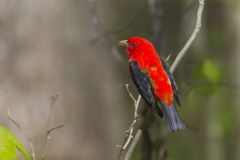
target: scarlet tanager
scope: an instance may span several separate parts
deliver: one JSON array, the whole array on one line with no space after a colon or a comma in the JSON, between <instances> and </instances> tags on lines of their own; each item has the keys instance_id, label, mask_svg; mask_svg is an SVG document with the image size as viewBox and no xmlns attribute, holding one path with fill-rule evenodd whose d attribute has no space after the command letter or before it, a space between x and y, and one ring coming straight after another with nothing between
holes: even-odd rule
<instances>
[{"instance_id":1,"label":"scarlet tanager","mask_svg":"<svg viewBox=\"0 0 240 160\"><path fill-rule=\"evenodd\" d=\"M165 119L166 127L168 131L173 132L177 130L184 129L185 126L178 114L176 110L175 103L173 102L177 102L180 107L180 102L178 96L178 87L173 76L167 66L163 59L160 58L155 50L155 49L151 42L143 38L139 37L132 37L126 40L119 41L118 45L125 46L127 49L129 69L133 81L142 97L150 107L157 111L160 117L164 117Z\"/></svg>"}]
</instances>

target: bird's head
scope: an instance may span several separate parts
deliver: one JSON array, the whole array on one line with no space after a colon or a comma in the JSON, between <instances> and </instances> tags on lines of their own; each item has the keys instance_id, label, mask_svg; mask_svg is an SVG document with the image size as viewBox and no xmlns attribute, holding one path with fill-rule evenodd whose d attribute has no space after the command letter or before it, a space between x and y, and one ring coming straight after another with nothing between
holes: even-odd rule
<instances>
[{"instance_id":1,"label":"bird's head","mask_svg":"<svg viewBox=\"0 0 240 160\"><path fill-rule=\"evenodd\" d=\"M128 55L131 56L136 56L146 53L150 53L150 52L155 50L151 42L143 38L139 37L132 37L127 40L123 40L118 42L118 45L123 46L127 48Z\"/></svg>"}]
</instances>

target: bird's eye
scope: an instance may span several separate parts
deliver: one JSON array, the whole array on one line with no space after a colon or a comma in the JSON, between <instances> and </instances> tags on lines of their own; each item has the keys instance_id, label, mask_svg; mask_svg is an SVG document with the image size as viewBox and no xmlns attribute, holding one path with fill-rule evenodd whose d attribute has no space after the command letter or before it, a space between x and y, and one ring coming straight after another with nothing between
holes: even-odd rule
<instances>
[{"instance_id":1,"label":"bird's eye","mask_svg":"<svg viewBox=\"0 0 240 160\"><path fill-rule=\"evenodd\" d=\"M132 44L133 47L136 47L137 45L134 41Z\"/></svg>"}]
</instances>

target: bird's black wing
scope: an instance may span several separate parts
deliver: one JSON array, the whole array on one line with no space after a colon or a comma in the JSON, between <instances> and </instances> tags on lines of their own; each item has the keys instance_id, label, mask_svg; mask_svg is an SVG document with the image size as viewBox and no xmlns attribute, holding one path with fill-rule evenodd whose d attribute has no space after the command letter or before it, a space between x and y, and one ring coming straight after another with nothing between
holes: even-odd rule
<instances>
[{"instance_id":1,"label":"bird's black wing","mask_svg":"<svg viewBox=\"0 0 240 160\"><path fill-rule=\"evenodd\" d=\"M154 97L153 89L150 81L149 78L148 74L141 71L139 67L137 62L136 61L133 61L129 62L129 70L132 77L133 81L142 97L146 102L148 105L157 110L158 114L162 117L162 113L155 100Z\"/></svg>"},{"instance_id":2,"label":"bird's black wing","mask_svg":"<svg viewBox=\"0 0 240 160\"><path fill-rule=\"evenodd\" d=\"M163 67L167 74L170 80L172 88L174 92L174 95L175 99L179 106L181 106L181 105L178 95L179 90L176 82L174 78L167 65L163 59L161 59L161 64L162 62Z\"/></svg>"}]
</instances>

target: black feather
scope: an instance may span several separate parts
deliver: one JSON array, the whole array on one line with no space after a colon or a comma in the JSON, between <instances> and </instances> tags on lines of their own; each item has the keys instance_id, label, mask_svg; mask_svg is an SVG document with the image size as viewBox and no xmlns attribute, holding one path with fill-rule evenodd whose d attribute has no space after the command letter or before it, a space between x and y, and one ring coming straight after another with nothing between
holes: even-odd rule
<instances>
[{"instance_id":1,"label":"black feather","mask_svg":"<svg viewBox=\"0 0 240 160\"><path fill-rule=\"evenodd\" d=\"M173 76L164 60L160 58L161 60L161 64L162 62L163 67L167 74L170 80L172 88L174 92L174 96L176 101L179 106L181 106L180 100L178 96L178 94L179 90L176 82Z\"/></svg>"},{"instance_id":2,"label":"black feather","mask_svg":"<svg viewBox=\"0 0 240 160\"><path fill-rule=\"evenodd\" d=\"M164 104L160 102L159 101L159 106L163 112L164 117L165 121L165 123L167 130L171 132L176 132L174 131L185 129L185 126L178 114L176 110L176 106L175 108L174 104L170 105L169 106Z\"/></svg>"},{"instance_id":3,"label":"black feather","mask_svg":"<svg viewBox=\"0 0 240 160\"><path fill-rule=\"evenodd\" d=\"M154 109L155 109L161 118L163 115L162 111L160 109L156 103L154 96L153 88L150 81L148 74L141 71L139 67L137 62L135 61L131 61L129 64L129 70L132 77L133 81L142 97L146 102L146 103Z\"/></svg>"}]
</instances>

